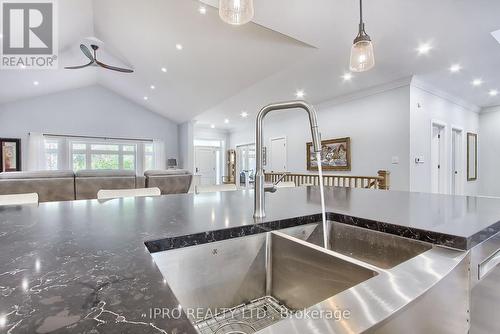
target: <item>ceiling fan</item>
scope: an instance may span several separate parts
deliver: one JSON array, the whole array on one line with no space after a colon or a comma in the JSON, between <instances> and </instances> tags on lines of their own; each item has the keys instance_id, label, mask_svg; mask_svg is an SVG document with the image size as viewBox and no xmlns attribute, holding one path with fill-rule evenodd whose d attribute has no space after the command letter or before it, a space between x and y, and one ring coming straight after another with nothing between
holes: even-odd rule
<instances>
[{"instance_id":1,"label":"ceiling fan","mask_svg":"<svg viewBox=\"0 0 500 334\"><path fill-rule=\"evenodd\" d=\"M65 69L81 69L90 66L98 66L102 67L106 69L120 72L125 73L133 73L134 71L130 69L126 69L108 65L103 63L98 60L97 61L97 57L96 53L100 46L93 44L90 45L93 51L93 55L91 52L84 44L80 44L80 48L81 50L84 54L90 61L89 63L84 65L78 66L73 66L65 67Z\"/></svg>"}]
</instances>

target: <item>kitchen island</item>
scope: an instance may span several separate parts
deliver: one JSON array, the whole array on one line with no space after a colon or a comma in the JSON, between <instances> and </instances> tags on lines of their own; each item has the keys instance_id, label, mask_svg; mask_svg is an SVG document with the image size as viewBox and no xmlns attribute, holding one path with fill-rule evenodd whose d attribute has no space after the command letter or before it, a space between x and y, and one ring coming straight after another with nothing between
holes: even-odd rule
<instances>
[{"instance_id":1,"label":"kitchen island","mask_svg":"<svg viewBox=\"0 0 500 334\"><path fill-rule=\"evenodd\" d=\"M261 221L253 220L253 191L247 190L234 192L165 196L154 198L131 198L102 201L97 200L47 203L36 206L0 207L0 333L197 333L184 313L174 317L155 317L153 309L179 309L179 302L159 270L150 253L241 237L319 221L320 212L319 188L312 187L280 189L276 194L266 194L267 217ZM343 188L326 188L326 198L329 220L363 227L456 249L466 251L500 231L500 199L480 198Z\"/></svg>"}]
</instances>

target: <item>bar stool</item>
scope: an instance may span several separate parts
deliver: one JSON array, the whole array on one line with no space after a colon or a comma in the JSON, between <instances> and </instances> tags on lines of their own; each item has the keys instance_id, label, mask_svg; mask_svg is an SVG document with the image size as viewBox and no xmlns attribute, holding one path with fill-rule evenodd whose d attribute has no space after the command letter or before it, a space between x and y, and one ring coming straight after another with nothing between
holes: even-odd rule
<instances>
[{"instance_id":1,"label":"bar stool","mask_svg":"<svg viewBox=\"0 0 500 334\"><path fill-rule=\"evenodd\" d=\"M0 206L13 205L37 204L38 204L39 200L38 194L36 193L28 193L26 194L20 194L4 195L0 195Z\"/></svg>"},{"instance_id":2,"label":"bar stool","mask_svg":"<svg viewBox=\"0 0 500 334\"><path fill-rule=\"evenodd\" d=\"M155 187L153 188L126 189L104 190L99 190L97 194L97 199L102 200L118 198L135 197L149 197L160 196L161 192L159 188Z\"/></svg>"}]
</instances>

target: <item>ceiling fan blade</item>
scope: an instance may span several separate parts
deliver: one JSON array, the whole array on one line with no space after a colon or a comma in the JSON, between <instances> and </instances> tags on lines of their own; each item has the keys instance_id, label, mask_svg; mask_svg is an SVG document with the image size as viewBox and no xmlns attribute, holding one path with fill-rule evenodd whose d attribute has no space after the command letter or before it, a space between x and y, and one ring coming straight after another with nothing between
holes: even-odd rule
<instances>
[{"instance_id":1,"label":"ceiling fan blade","mask_svg":"<svg viewBox=\"0 0 500 334\"><path fill-rule=\"evenodd\" d=\"M93 62L94 60L94 56L93 58L92 54L88 48L83 44L81 44L80 47L81 51L84 53L87 58Z\"/></svg>"},{"instance_id":2,"label":"ceiling fan blade","mask_svg":"<svg viewBox=\"0 0 500 334\"><path fill-rule=\"evenodd\" d=\"M126 73L131 73L135 72L133 70L116 67L108 65L96 60L95 62L100 66L107 69L116 71Z\"/></svg>"},{"instance_id":3,"label":"ceiling fan blade","mask_svg":"<svg viewBox=\"0 0 500 334\"><path fill-rule=\"evenodd\" d=\"M80 69L90 66L94 63L92 60L91 62L85 65L75 66L70 66L64 68L66 69Z\"/></svg>"}]
</instances>

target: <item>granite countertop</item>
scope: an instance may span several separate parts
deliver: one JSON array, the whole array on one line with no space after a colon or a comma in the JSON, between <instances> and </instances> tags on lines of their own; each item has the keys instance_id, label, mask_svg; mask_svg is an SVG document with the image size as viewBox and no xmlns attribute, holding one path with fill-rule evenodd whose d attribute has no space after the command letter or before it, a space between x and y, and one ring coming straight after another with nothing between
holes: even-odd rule
<instances>
[{"instance_id":1,"label":"granite countertop","mask_svg":"<svg viewBox=\"0 0 500 334\"><path fill-rule=\"evenodd\" d=\"M155 251L230 238L320 220L319 188L280 189L274 194L266 194L267 218L256 225L253 217L253 190L193 195L173 195L154 198L119 199L102 202L96 200L48 203L32 206L0 207L0 333L196 333L185 316L165 318L151 316L155 309L177 309L178 302L157 268L145 244L148 240L149 250ZM463 197L356 189L328 188L326 192L327 211L330 219L384 231L460 249L468 249L500 230L500 199Z\"/></svg>"}]
</instances>

